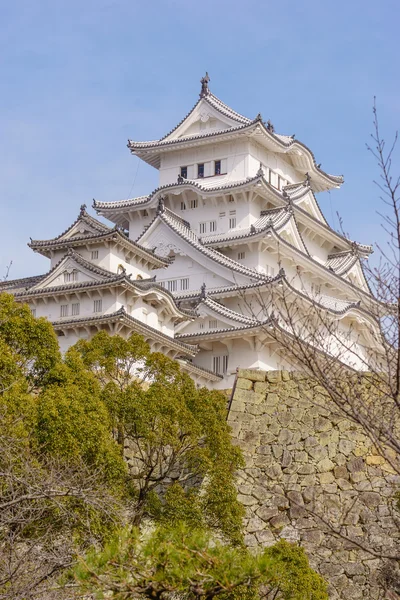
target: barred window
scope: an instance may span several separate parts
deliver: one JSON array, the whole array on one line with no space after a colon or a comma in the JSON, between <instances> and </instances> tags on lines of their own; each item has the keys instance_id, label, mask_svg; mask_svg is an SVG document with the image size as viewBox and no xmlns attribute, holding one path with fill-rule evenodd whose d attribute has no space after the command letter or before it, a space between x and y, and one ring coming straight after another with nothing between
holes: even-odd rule
<instances>
[{"instance_id":1,"label":"barred window","mask_svg":"<svg viewBox=\"0 0 400 600\"><path fill-rule=\"evenodd\" d=\"M80 303L73 303L71 309L72 307L72 316L76 316L80 314Z\"/></svg>"},{"instance_id":2,"label":"barred window","mask_svg":"<svg viewBox=\"0 0 400 600\"><path fill-rule=\"evenodd\" d=\"M65 317L68 316L69 312L69 306L67 305L61 305L60 308L60 315L61 317Z\"/></svg>"},{"instance_id":3,"label":"barred window","mask_svg":"<svg viewBox=\"0 0 400 600\"><path fill-rule=\"evenodd\" d=\"M100 313L102 310L102 299L96 299L98 300L94 300L93 308L93 312L96 313Z\"/></svg>"}]
</instances>

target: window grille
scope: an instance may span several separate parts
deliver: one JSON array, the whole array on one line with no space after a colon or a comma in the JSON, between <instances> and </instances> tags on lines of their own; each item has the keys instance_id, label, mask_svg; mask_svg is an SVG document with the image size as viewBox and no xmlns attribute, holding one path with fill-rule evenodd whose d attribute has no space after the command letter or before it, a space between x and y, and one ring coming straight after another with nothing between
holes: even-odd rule
<instances>
[{"instance_id":1,"label":"window grille","mask_svg":"<svg viewBox=\"0 0 400 600\"><path fill-rule=\"evenodd\" d=\"M204 163L201 163L197 165L198 177L199 178L204 178Z\"/></svg>"},{"instance_id":2,"label":"window grille","mask_svg":"<svg viewBox=\"0 0 400 600\"><path fill-rule=\"evenodd\" d=\"M72 307L72 316L76 316L80 314L80 303L73 303L71 309Z\"/></svg>"},{"instance_id":3,"label":"window grille","mask_svg":"<svg viewBox=\"0 0 400 600\"><path fill-rule=\"evenodd\" d=\"M238 255L238 259L240 260L244 259L246 255L245 252L239 252Z\"/></svg>"},{"instance_id":4,"label":"window grille","mask_svg":"<svg viewBox=\"0 0 400 600\"><path fill-rule=\"evenodd\" d=\"M220 374L226 374L228 369L228 355L225 355L221 356L214 356L213 359L213 372Z\"/></svg>"},{"instance_id":5,"label":"window grille","mask_svg":"<svg viewBox=\"0 0 400 600\"><path fill-rule=\"evenodd\" d=\"M102 310L102 299L96 299L98 300L94 300L93 308L93 312L96 313L100 313Z\"/></svg>"},{"instance_id":6,"label":"window grille","mask_svg":"<svg viewBox=\"0 0 400 600\"><path fill-rule=\"evenodd\" d=\"M229 228L232 229L236 227L236 217L230 217L229 220Z\"/></svg>"},{"instance_id":7,"label":"window grille","mask_svg":"<svg viewBox=\"0 0 400 600\"><path fill-rule=\"evenodd\" d=\"M215 232L217 229L217 222L215 221L210 221L209 224L209 228L210 232Z\"/></svg>"},{"instance_id":8,"label":"window grille","mask_svg":"<svg viewBox=\"0 0 400 600\"><path fill-rule=\"evenodd\" d=\"M98 250L95 250L91 252L91 259L93 260L98 259L99 255L99 254Z\"/></svg>"},{"instance_id":9,"label":"window grille","mask_svg":"<svg viewBox=\"0 0 400 600\"><path fill-rule=\"evenodd\" d=\"M181 291L184 291L189 289L189 278L184 278L180 280L180 285Z\"/></svg>"},{"instance_id":10,"label":"window grille","mask_svg":"<svg viewBox=\"0 0 400 600\"><path fill-rule=\"evenodd\" d=\"M200 223L199 226L200 234L206 233L206 223L204 222Z\"/></svg>"},{"instance_id":11,"label":"window grille","mask_svg":"<svg viewBox=\"0 0 400 600\"><path fill-rule=\"evenodd\" d=\"M68 305L61 305L60 308L60 315L61 317L65 317L68 316L69 310L68 311L69 307Z\"/></svg>"},{"instance_id":12,"label":"window grille","mask_svg":"<svg viewBox=\"0 0 400 600\"><path fill-rule=\"evenodd\" d=\"M191 200L190 201L190 208L193 209L197 208L198 206L198 199L193 199Z\"/></svg>"},{"instance_id":13,"label":"window grille","mask_svg":"<svg viewBox=\"0 0 400 600\"><path fill-rule=\"evenodd\" d=\"M209 328L212 329L216 329L217 327L217 320L215 319L210 319L209 322Z\"/></svg>"}]
</instances>

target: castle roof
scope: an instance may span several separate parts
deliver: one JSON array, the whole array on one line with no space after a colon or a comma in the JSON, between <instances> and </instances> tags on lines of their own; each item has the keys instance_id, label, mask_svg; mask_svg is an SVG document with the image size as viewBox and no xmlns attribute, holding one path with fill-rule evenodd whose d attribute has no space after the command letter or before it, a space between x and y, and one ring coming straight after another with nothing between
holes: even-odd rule
<instances>
[{"instance_id":1,"label":"castle roof","mask_svg":"<svg viewBox=\"0 0 400 600\"><path fill-rule=\"evenodd\" d=\"M80 212L76 220L64 231L54 238L46 240L31 240L28 246L35 251L47 257L51 256L51 252L60 249L79 247L83 245L87 245L103 243L107 241L113 241L121 245L130 253L137 256L147 262L154 268L159 268L169 264L168 259L162 258L155 255L153 251L147 249L131 240L128 235L117 226L110 227L102 223L87 213L85 209L85 205L82 205Z\"/></svg>"},{"instance_id":2,"label":"castle roof","mask_svg":"<svg viewBox=\"0 0 400 600\"><path fill-rule=\"evenodd\" d=\"M247 267L217 251L203 245L197 236L190 228L190 224L170 210L164 207L161 202L160 208L154 218L141 235L137 241L142 244L153 228L160 222L164 223L167 227L177 234L180 238L189 244L197 251L206 257L235 273L239 273L253 280L266 280L265 275L261 274L254 269Z\"/></svg>"},{"instance_id":3,"label":"castle roof","mask_svg":"<svg viewBox=\"0 0 400 600\"><path fill-rule=\"evenodd\" d=\"M107 324L119 322L136 332L141 334L145 337L161 342L163 345L182 353L187 356L195 356L198 351L197 347L180 341L165 334L158 330L127 314L123 306L119 310L112 313L106 313L101 315L88 317L77 317L66 319L62 319L51 321L55 330L63 331L69 329L73 329L81 326L85 326Z\"/></svg>"},{"instance_id":4,"label":"castle roof","mask_svg":"<svg viewBox=\"0 0 400 600\"><path fill-rule=\"evenodd\" d=\"M270 122L265 123L259 113L255 118L250 119L236 112L212 93L207 86L207 91L202 92L199 99L185 117L168 133L159 139L141 142L128 140L128 146L132 153L137 155L152 166L159 168L162 153L174 149L223 141L234 137L246 135L250 137L257 134L257 141L271 151L284 154L288 156L296 169L303 171L309 171L313 177L313 189L320 191L334 187L339 187L343 182L343 177L331 175L322 170L316 162L314 155L306 145L294 139L294 136L289 136L276 133L274 128ZM216 129L209 131L192 133L190 126L196 121L206 121L211 117L215 117L218 122Z\"/></svg>"},{"instance_id":5,"label":"castle roof","mask_svg":"<svg viewBox=\"0 0 400 600\"><path fill-rule=\"evenodd\" d=\"M188 180L178 183L167 184L157 188L149 195L136 198L110 202L93 201L93 208L100 214L108 218L117 220L120 213L122 215L128 211L156 207L160 197L169 192L192 190L199 193L203 197L212 196L219 192L230 192L254 188L256 186L260 193L262 188L267 194L271 194L283 207L291 203L294 210L303 221L313 228L321 231L321 235L329 235L334 242L350 250L355 243L361 255L367 256L373 251L371 246L353 242L339 233L333 230L326 221L307 180L300 183L285 186L283 190L278 190L266 181L262 168L254 177L241 180L229 181L225 178L218 179L217 185L213 182L207 183L202 180L201 182ZM301 200L310 193L317 212L318 217L301 207Z\"/></svg>"}]
</instances>

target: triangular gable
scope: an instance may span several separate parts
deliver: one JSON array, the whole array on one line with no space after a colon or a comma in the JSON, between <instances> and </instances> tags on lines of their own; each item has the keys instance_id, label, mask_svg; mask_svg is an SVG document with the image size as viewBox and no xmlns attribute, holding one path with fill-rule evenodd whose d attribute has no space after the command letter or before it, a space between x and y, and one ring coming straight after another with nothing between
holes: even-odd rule
<instances>
[{"instance_id":1,"label":"triangular gable","mask_svg":"<svg viewBox=\"0 0 400 600\"><path fill-rule=\"evenodd\" d=\"M195 234L183 224L178 221L172 225L159 214L136 242L149 249L154 249L157 255L164 257L172 257L176 255L184 255L201 266L221 279L221 284L216 278L216 285L226 285L230 283L244 283L263 278L260 274L245 268L240 264L216 251L202 245Z\"/></svg>"},{"instance_id":2,"label":"triangular gable","mask_svg":"<svg viewBox=\"0 0 400 600\"><path fill-rule=\"evenodd\" d=\"M188 136L200 134L209 131L222 131L250 123L250 120L234 112L215 97L210 94L209 98L205 97L199 100L188 115L166 136L161 140L166 141L173 140Z\"/></svg>"},{"instance_id":3,"label":"triangular gable","mask_svg":"<svg viewBox=\"0 0 400 600\"><path fill-rule=\"evenodd\" d=\"M74 255L66 255L48 274L35 285L30 288L30 291L36 291L61 286L76 285L80 283L102 281L107 281L107 272L100 269L95 269L91 270L89 265L86 266L86 261L77 259Z\"/></svg>"},{"instance_id":4,"label":"triangular gable","mask_svg":"<svg viewBox=\"0 0 400 600\"><path fill-rule=\"evenodd\" d=\"M369 293L370 291L364 272L361 266L359 258L352 267L344 274L342 276L349 281L358 287L365 291Z\"/></svg>"},{"instance_id":5,"label":"triangular gable","mask_svg":"<svg viewBox=\"0 0 400 600\"><path fill-rule=\"evenodd\" d=\"M302 237L298 229L294 216L293 216L281 227L276 229L280 236L293 246L305 253L309 254Z\"/></svg>"},{"instance_id":6,"label":"triangular gable","mask_svg":"<svg viewBox=\"0 0 400 600\"><path fill-rule=\"evenodd\" d=\"M296 205L304 210L308 213L313 217L324 224L328 223L327 222L318 204L314 195L311 191L307 194L295 201Z\"/></svg>"}]
</instances>

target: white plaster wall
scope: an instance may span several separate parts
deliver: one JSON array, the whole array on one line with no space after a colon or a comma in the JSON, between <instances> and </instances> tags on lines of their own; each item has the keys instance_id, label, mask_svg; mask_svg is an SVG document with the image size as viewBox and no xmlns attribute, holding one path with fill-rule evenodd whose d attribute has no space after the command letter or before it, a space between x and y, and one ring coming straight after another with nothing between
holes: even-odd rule
<instances>
[{"instance_id":1,"label":"white plaster wall","mask_svg":"<svg viewBox=\"0 0 400 600\"><path fill-rule=\"evenodd\" d=\"M249 152L249 145L247 140L234 140L236 141L219 143L217 142L184 150L172 151L164 154L161 158L159 186L176 182L182 166L188 166L188 179L197 179L197 164L201 163L205 163L205 171L206 181L209 181L208 177L213 175L213 161L217 160L226 161L226 172L229 174L232 181L240 180L247 177L247 164ZM225 172L223 163L221 172Z\"/></svg>"},{"instance_id":2,"label":"white plaster wall","mask_svg":"<svg viewBox=\"0 0 400 600\"><path fill-rule=\"evenodd\" d=\"M232 282L208 270L204 265L200 264L187 256L177 255L172 264L165 269L154 270L153 272L156 276L156 281L159 283L174 279L178 279L178 287L177 294L183 293L188 290L182 290L180 280L189 278L189 290L199 290L204 282L207 288L214 288L226 286L232 284Z\"/></svg>"}]
</instances>

